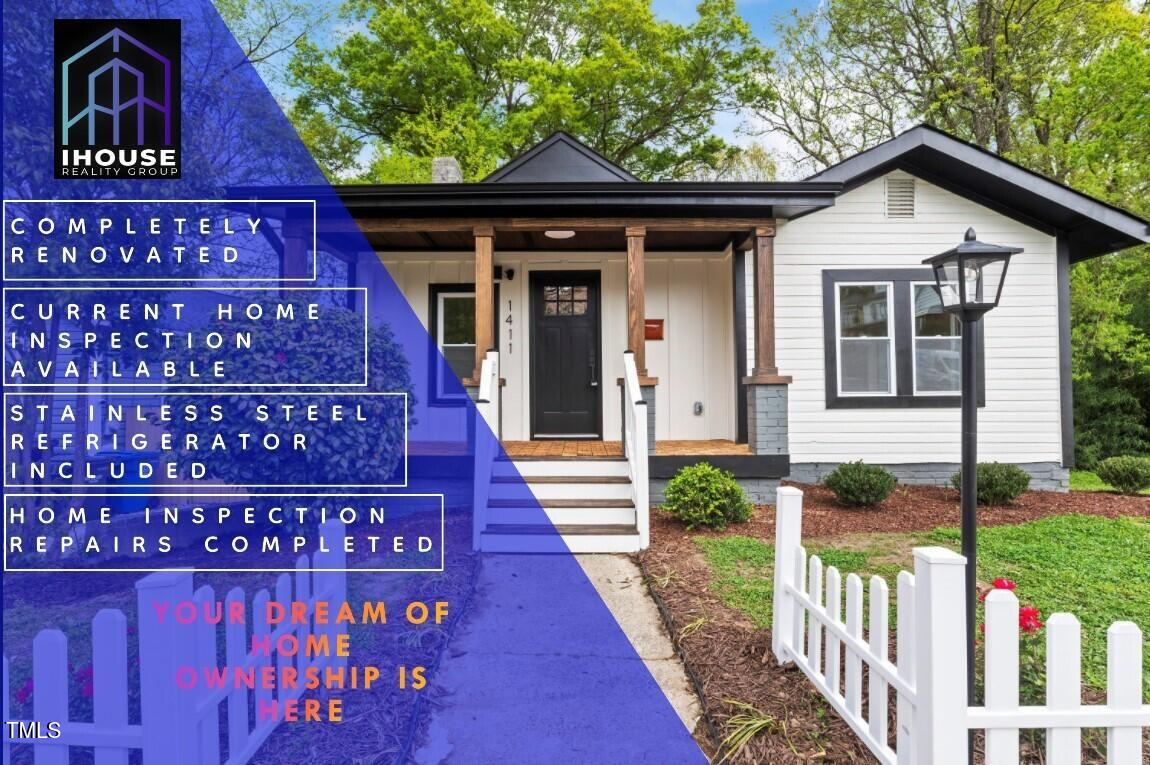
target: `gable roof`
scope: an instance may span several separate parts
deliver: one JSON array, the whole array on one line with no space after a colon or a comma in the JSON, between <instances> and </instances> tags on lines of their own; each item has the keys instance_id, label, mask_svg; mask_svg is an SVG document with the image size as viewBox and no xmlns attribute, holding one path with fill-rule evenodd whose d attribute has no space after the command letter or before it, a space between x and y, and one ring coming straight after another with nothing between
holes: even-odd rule
<instances>
[{"instance_id":1,"label":"gable roof","mask_svg":"<svg viewBox=\"0 0 1150 765\"><path fill-rule=\"evenodd\" d=\"M1073 189L933 127L923 124L811 176L807 180L841 182L849 190L895 169L900 169L1052 235L1064 236L1069 245L1071 261L1077 261L1136 245L1150 242L1150 222L1114 206Z\"/></svg>"},{"instance_id":2,"label":"gable roof","mask_svg":"<svg viewBox=\"0 0 1150 765\"><path fill-rule=\"evenodd\" d=\"M637 182L636 177L565 132L558 131L510 161L483 179L482 183L549 182Z\"/></svg>"}]
</instances>

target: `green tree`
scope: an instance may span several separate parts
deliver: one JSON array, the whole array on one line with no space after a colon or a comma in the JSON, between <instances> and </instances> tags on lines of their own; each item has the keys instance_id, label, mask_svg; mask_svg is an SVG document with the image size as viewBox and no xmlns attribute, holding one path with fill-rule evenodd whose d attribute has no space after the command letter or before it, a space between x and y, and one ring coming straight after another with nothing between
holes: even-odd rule
<instances>
[{"instance_id":1,"label":"green tree","mask_svg":"<svg viewBox=\"0 0 1150 765\"><path fill-rule=\"evenodd\" d=\"M1051 145L1077 126L1089 134L1102 117L1096 108L1104 95L1097 92L1082 100L1067 99L1072 88L1104 74L1094 63L1124 45L1145 51L1147 19L1120 0L1036 0L1027 4L995 0L833 0L812 13L795 15L782 27L777 100L756 108L767 130L784 135L794 143L798 159L814 167L825 166L898 133L906 124L925 120L953 134L1003 154L1031 159L1028 166L1059 179L1063 166L1032 148Z\"/></svg>"},{"instance_id":2,"label":"green tree","mask_svg":"<svg viewBox=\"0 0 1150 765\"><path fill-rule=\"evenodd\" d=\"M293 119L329 174L340 176L357 171L366 145L372 158L363 180L422 171L424 161L436 155L456 155L467 179L474 180L554 131L564 129L645 179L675 178L699 166L715 166L727 146L710 132L717 116L748 102L768 103L771 54L754 39L731 0L701 0L694 23L681 25L656 19L647 0L367 0L345 0L341 14L357 30L329 51L310 40L300 44L289 69L299 95L291 110ZM424 173L403 180L426 181Z\"/></svg>"},{"instance_id":3,"label":"green tree","mask_svg":"<svg viewBox=\"0 0 1150 765\"><path fill-rule=\"evenodd\" d=\"M765 130L787 138L798 166L816 170L891 137L915 122L925 121L1007 157L1035 171L1144 216L1150 215L1150 17L1121 0L1039 0L1021 4L1000 0L832 0L811 14L793 16L783 28L777 80L778 100L756 108ZM1085 467L1113 454L1150 452L1150 248L1142 247L1077 265L1072 272L1072 348L1078 458Z\"/></svg>"}]
</instances>

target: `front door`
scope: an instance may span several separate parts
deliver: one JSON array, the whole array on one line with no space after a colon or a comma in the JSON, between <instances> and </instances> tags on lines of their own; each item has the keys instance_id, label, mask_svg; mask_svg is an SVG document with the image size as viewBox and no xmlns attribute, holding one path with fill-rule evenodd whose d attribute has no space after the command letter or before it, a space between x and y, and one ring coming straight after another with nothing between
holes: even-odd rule
<instances>
[{"instance_id":1,"label":"front door","mask_svg":"<svg viewBox=\"0 0 1150 765\"><path fill-rule=\"evenodd\" d=\"M530 278L532 312L531 359L532 436L539 438L601 438L600 335L599 271L535 271Z\"/></svg>"}]
</instances>

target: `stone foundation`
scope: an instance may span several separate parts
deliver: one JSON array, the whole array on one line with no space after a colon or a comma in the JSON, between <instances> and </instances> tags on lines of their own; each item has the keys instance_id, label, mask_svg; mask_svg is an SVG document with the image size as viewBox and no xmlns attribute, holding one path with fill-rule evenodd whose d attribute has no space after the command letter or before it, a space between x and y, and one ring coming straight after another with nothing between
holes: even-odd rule
<instances>
[{"instance_id":1,"label":"stone foundation","mask_svg":"<svg viewBox=\"0 0 1150 765\"><path fill-rule=\"evenodd\" d=\"M747 389L747 430L749 446L754 454L787 454L789 450L788 421L788 386L784 384L748 384Z\"/></svg>"},{"instance_id":2,"label":"stone foundation","mask_svg":"<svg viewBox=\"0 0 1150 765\"><path fill-rule=\"evenodd\" d=\"M648 445L648 454L654 454L656 441L655 433L656 421L656 386L652 385L641 385L642 397L646 404L647 415Z\"/></svg>"},{"instance_id":3,"label":"stone foundation","mask_svg":"<svg viewBox=\"0 0 1150 765\"><path fill-rule=\"evenodd\" d=\"M901 483L911 485L949 485L951 476L961 469L958 463L931 462L925 463L883 464ZM1035 490L1064 492L1069 491L1069 470L1056 462L1022 463L1017 465L1031 475L1030 489ZM836 468L839 463L827 462L812 463L792 463L788 480L803 483L817 483Z\"/></svg>"}]
</instances>

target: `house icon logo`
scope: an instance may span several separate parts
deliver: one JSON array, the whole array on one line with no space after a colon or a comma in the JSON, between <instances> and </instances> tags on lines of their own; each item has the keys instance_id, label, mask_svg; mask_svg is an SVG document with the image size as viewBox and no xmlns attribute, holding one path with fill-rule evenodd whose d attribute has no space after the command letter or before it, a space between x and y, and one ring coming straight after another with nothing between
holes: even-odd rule
<instances>
[{"instance_id":1,"label":"house icon logo","mask_svg":"<svg viewBox=\"0 0 1150 765\"><path fill-rule=\"evenodd\" d=\"M180 177L180 42L181 22L177 19L56 19L54 33L55 91L55 174L58 179L176 179Z\"/></svg>"}]
</instances>

